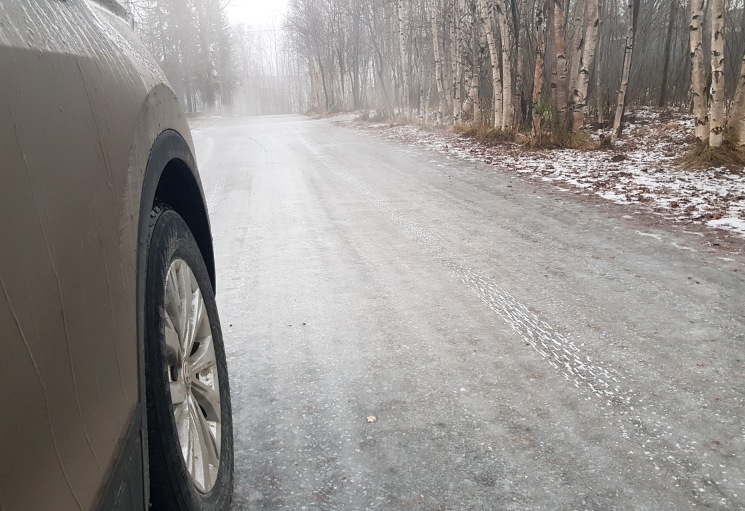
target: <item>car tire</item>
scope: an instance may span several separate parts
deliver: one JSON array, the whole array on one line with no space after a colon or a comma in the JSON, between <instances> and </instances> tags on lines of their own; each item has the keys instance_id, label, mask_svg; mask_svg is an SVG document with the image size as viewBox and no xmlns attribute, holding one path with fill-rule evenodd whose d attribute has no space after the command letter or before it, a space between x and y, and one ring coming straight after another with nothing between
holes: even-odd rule
<instances>
[{"instance_id":1,"label":"car tire","mask_svg":"<svg viewBox=\"0 0 745 511\"><path fill-rule=\"evenodd\" d=\"M231 502L233 481L233 431L227 367L218 315L212 285L198 245L188 226L179 214L166 206L157 206L152 210L150 220L145 299L145 366L150 484L150 510L214 511L227 509Z\"/></svg>"}]
</instances>

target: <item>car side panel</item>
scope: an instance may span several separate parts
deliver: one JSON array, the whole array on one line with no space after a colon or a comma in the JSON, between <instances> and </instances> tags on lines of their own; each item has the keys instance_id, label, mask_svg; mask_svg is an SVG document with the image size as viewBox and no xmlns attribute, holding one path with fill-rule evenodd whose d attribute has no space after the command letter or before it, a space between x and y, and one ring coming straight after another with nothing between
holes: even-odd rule
<instances>
[{"instance_id":1,"label":"car side panel","mask_svg":"<svg viewBox=\"0 0 745 511\"><path fill-rule=\"evenodd\" d=\"M176 100L158 69L115 15L81 0L31 0L0 3L0 143L0 342L10 361L0 373L0 461L0 506L7 510L90 509L95 505L115 461L140 398L136 308L137 241L142 183L151 145L161 130L187 129Z\"/></svg>"}]
</instances>

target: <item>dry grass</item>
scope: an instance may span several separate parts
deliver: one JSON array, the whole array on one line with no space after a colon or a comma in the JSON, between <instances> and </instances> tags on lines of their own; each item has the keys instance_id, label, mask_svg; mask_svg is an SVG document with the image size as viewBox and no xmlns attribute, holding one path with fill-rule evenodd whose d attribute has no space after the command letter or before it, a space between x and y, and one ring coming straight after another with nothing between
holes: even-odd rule
<instances>
[{"instance_id":1,"label":"dry grass","mask_svg":"<svg viewBox=\"0 0 745 511\"><path fill-rule=\"evenodd\" d=\"M507 132L490 128L486 126L477 126L465 124L457 124L452 127L452 132L460 135L464 137L473 139L487 146L494 146L502 143L515 141L515 134L511 132Z\"/></svg>"},{"instance_id":2,"label":"dry grass","mask_svg":"<svg viewBox=\"0 0 745 511\"><path fill-rule=\"evenodd\" d=\"M738 145L730 139L726 139L721 147L713 148L707 145L697 144L691 152L680 158L679 163L685 168L698 170L716 167L722 167L730 170L743 172L745 169L745 148Z\"/></svg>"},{"instance_id":3,"label":"dry grass","mask_svg":"<svg viewBox=\"0 0 745 511\"><path fill-rule=\"evenodd\" d=\"M593 141L589 134L583 132L577 133L573 133L570 131L561 131L556 133L544 133L541 137L529 139L527 146L538 149L572 149L586 151L590 151L599 149L603 147L602 141L599 143Z\"/></svg>"}]
</instances>

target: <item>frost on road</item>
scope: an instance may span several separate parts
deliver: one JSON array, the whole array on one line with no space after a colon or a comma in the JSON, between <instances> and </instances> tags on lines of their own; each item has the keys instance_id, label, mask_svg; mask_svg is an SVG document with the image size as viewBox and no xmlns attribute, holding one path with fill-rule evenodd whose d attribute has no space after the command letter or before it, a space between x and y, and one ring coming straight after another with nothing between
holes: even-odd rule
<instances>
[{"instance_id":1,"label":"frost on road","mask_svg":"<svg viewBox=\"0 0 745 511\"><path fill-rule=\"evenodd\" d=\"M745 507L745 379L743 359L743 256L688 232L632 222L621 207L584 203L509 175L487 172L481 163L449 160L437 154L369 137L326 122L289 117L204 120L194 136L213 227L219 271L218 294L228 351L236 438L236 489L233 509L484 509L739 509Z\"/></svg>"}]
</instances>

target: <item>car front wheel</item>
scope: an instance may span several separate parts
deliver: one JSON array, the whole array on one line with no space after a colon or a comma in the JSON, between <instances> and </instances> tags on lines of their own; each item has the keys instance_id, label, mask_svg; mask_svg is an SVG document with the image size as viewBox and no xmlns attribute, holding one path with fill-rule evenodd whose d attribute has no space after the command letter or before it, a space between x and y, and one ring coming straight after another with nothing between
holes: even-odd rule
<instances>
[{"instance_id":1,"label":"car front wheel","mask_svg":"<svg viewBox=\"0 0 745 511\"><path fill-rule=\"evenodd\" d=\"M151 214L146 284L145 321L146 376L151 510L167 510L210 511L227 509L231 501L233 477L233 450L232 421L227 368L215 299L207 270L195 239L182 217L169 207L157 206Z\"/></svg>"}]
</instances>

